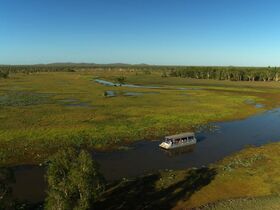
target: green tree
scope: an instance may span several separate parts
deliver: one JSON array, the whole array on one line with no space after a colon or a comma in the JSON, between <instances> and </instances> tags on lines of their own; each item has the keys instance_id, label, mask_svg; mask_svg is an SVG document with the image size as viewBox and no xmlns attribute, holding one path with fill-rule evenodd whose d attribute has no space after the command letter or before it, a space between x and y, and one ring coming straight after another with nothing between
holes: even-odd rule
<instances>
[{"instance_id":1,"label":"green tree","mask_svg":"<svg viewBox=\"0 0 280 210\"><path fill-rule=\"evenodd\" d=\"M93 201L97 198L104 188L104 179L99 172L97 164L93 161L89 153L83 150L80 152L72 148L67 148L67 149L60 151L51 158L49 162L47 173L47 178L48 188L45 209L52 210L66 210L70 209L77 210L83 210L92 209L92 205Z\"/></svg>"},{"instance_id":2,"label":"green tree","mask_svg":"<svg viewBox=\"0 0 280 210\"><path fill-rule=\"evenodd\" d=\"M165 78L166 76L167 78L167 74L166 71L164 71L161 73L161 77Z\"/></svg>"},{"instance_id":3,"label":"green tree","mask_svg":"<svg viewBox=\"0 0 280 210\"><path fill-rule=\"evenodd\" d=\"M9 71L5 70L7 71L0 71L0 78L5 78L5 79L9 77Z\"/></svg>"},{"instance_id":4,"label":"green tree","mask_svg":"<svg viewBox=\"0 0 280 210\"><path fill-rule=\"evenodd\" d=\"M124 84L124 83L126 80L127 79L123 76L119 76L121 77L118 77L115 79L117 83L121 84L120 85Z\"/></svg>"}]
</instances>

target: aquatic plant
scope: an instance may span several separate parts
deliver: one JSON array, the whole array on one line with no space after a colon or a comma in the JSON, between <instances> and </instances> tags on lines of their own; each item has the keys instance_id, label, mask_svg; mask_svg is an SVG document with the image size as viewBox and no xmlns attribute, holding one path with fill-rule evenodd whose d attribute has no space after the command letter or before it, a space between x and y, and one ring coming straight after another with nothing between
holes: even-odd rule
<instances>
[{"instance_id":1,"label":"aquatic plant","mask_svg":"<svg viewBox=\"0 0 280 210\"><path fill-rule=\"evenodd\" d=\"M27 106L43 104L54 102L50 99L50 94L36 93L32 92L20 91L10 91L3 95L0 95L0 106Z\"/></svg>"}]
</instances>

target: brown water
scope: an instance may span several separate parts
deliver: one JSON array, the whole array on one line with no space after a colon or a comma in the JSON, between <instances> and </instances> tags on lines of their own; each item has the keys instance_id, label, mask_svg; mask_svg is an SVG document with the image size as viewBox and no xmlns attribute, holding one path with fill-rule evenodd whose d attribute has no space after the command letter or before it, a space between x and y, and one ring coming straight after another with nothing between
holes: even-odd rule
<instances>
[{"instance_id":1,"label":"brown water","mask_svg":"<svg viewBox=\"0 0 280 210\"><path fill-rule=\"evenodd\" d=\"M190 167L198 167L212 163L243 148L247 145L254 145L259 146L269 142L280 141L280 109L275 109L243 120L239 120L228 122L211 124L219 128L216 132L204 131L197 133L198 143L193 147L173 152L162 151L158 146L160 140L152 141L141 141L131 144L129 148L106 152L93 152L94 159L98 161L101 167L101 171L108 180L113 180L125 177L133 177L162 169L184 169ZM46 186L44 182L44 168L37 166L22 166L14 168L16 178L16 182L13 186L14 197L23 200L25 199L34 202L40 201L44 199L44 191Z\"/></svg>"}]
</instances>

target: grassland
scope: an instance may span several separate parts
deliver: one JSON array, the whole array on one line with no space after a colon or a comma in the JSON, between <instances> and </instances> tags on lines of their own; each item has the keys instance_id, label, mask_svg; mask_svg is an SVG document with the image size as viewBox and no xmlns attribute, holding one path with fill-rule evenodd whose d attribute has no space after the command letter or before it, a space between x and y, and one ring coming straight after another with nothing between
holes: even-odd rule
<instances>
[{"instance_id":1,"label":"grassland","mask_svg":"<svg viewBox=\"0 0 280 210\"><path fill-rule=\"evenodd\" d=\"M200 209L209 210L248 209L270 209L274 210L279 209L280 203L280 143L274 143L259 147L253 147L247 148L228 157L210 166L198 169L194 168L176 171L169 170L129 180L125 180L109 185L107 190L96 204L97 209L116 209L120 208L135 209Z\"/></svg>"},{"instance_id":2,"label":"grassland","mask_svg":"<svg viewBox=\"0 0 280 210\"><path fill-rule=\"evenodd\" d=\"M0 165L13 165L35 163L41 162L51 153L61 147L68 145L84 146L99 149L106 149L140 139L151 139L182 131L192 130L201 125L211 122L239 119L279 105L280 91L280 84L276 82L240 82L201 80L197 80L182 78L161 77L161 71L155 71L150 74L140 71L96 71L60 72L35 73L27 75L18 73L13 75L8 79L0 79ZM152 89L146 88L110 87L95 83L93 78L100 78L112 81L119 76L124 76L127 83L153 86L160 86L160 88ZM115 91L119 94L115 97L105 97L104 92L109 90ZM266 105L262 108L257 108L253 105L245 102L249 100ZM142 93L136 96L124 96L128 92Z\"/></svg>"},{"instance_id":3,"label":"grassland","mask_svg":"<svg viewBox=\"0 0 280 210\"><path fill-rule=\"evenodd\" d=\"M193 207L222 200L226 200L234 198L261 197L267 196L268 199L271 196L280 196L280 163L279 155L280 153L280 143L273 143L257 148L248 148L231 156L212 166L211 167L216 169L217 174L213 180L206 186L192 195L186 202L179 202L178 207L182 206Z\"/></svg>"},{"instance_id":4,"label":"grassland","mask_svg":"<svg viewBox=\"0 0 280 210\"><path fill-rule=\"evenodd\" d=\"M232 199L225 201L218 202L216 203L200 209L209 210L238 210L242 209L249 210L276 210L280 209L280 197L278 196L265 196L261 197L245 198L236 199Z\"/></svg>"}]
</instances>

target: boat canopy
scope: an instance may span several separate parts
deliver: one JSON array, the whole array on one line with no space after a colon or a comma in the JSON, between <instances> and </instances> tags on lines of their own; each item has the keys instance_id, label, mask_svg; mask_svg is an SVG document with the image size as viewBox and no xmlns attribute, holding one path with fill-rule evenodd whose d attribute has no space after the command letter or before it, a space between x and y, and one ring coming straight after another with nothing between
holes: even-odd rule
<instances>
[{"instance_id":1,"label":"boat canopy","mask_svg":"<svg viewBox=\"0 0 280 210\"><path fill-rule=\"evenodd\" d=\"M180 139L188 137L195 136L194 132L185 132L187 133L183 133L175 135L170 136L166 136L165 139Z\"/></svg>"}]
</instances>

